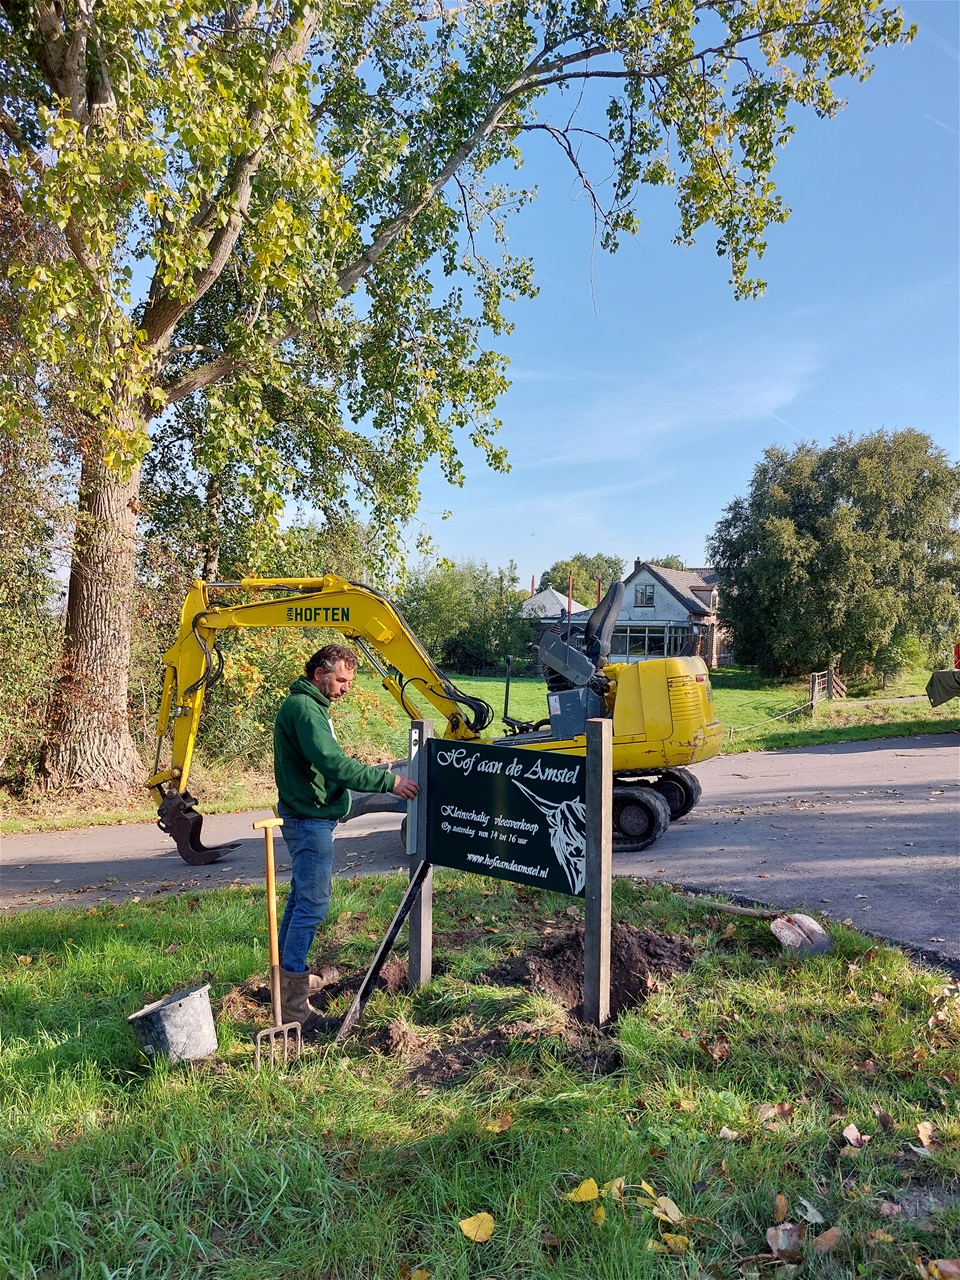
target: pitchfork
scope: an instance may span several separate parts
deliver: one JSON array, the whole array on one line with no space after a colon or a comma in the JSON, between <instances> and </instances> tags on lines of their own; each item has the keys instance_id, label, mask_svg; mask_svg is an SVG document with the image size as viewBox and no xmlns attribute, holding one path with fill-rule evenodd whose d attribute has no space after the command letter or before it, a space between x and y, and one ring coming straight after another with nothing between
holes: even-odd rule
<instances>
[{"instance_id":1,"label":"pitchfork","mask_svg":"<svg viewBox=\"0 0 960 1280\"><path fill-rule=\"evenodd\" d=\"M297 1022L282 1023L281 1016L280 972L273 835L273 828L284 825L281 818L271 818L253 823L253 829L263 829L265 842L266 872L266 891L270 957L270 985L273 1026L257 1033L255 1037L255 1069L259 1071L261 1065L263 1048L268 1045L270 1064L274 1066L282 1044L283 1061L299 1058L302 1048L301 1025Z\"/></svg>"}]
</instances>

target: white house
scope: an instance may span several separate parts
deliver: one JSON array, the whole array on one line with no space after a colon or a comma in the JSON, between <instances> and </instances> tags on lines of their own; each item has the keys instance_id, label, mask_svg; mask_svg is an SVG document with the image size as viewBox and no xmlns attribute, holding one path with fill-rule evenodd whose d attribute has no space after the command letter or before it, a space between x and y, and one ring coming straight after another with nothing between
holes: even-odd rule
<instances>
[{"instance_id":1,"label":"white house","mask_svg":"<svg viewBox=\"0 0 960 1280\"><path fill-rule=\"evenodd\" d=\"M724 636L718 627L716 573L710 568L672 570L637 560L633 572L626 577L623 604L613 633L610 662L632 662L668 656L699 655L712 668L728 660Z\"/></svg>"}]
</instances>

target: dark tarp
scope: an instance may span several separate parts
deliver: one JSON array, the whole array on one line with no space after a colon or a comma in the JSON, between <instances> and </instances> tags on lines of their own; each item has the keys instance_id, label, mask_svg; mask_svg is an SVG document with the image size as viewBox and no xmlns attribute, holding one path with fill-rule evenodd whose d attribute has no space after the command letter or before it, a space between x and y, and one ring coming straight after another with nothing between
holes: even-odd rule
<instances>
[{"instance_id":1,"label":"dark tarp","mask_svg":"<svg viewBox=\"0 0 960 1280\"><path fill-rule=\"evenodd\" d=\"M926 693L932 706L936 707L955 697L960 697L960 670L947 669L933 672L926 686Z\"/></svg>"}]
</instances>

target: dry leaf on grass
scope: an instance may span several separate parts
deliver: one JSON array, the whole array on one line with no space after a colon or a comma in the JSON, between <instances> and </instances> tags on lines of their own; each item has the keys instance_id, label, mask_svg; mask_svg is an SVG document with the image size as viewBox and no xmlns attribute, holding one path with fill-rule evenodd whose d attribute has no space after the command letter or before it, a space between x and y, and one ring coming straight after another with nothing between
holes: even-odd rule
<instances>
[{"instance_id":1,"label":"dry leaf on grass","mask_svg":"<svg viewBox=\"0 0 960 1280\"><path fill-rule=\"evenodd\" d=\"M928 1273L934 1280L960 1280L960 1259L949 1260L945 1259L940 1259L929 1262Z\"/></svg>"},{"instance_id":2,"label":"dry leaf on grass","mask_svg":"<svg viewBox=\"0 0 960 1280\"><path fill-rule=\"evenodd\" d=\"M735 1140L740 1137L740 1133L724 1125L719 1132L719 1138L730 1140Z\"/></svg>"},{"instance_id":3,"label":"dry leaf on grass","mask_svg":"<svg viewBox=\"0 0 960 1280\"><path fill-rule=\"evenodd\" d=\"M930 1150L934 1149L940 1145L939 1140L936 1136L936 1130L934 1125L928 1121L922 1121L917 1124L916 1131L924 1147Z\"/></svg>"},{"instance_id":4,"label":"dry leaf on grass","mask_svg":"<svg viewBox=\"0 0 960 1280\"><path fill-rule=\"evenodd\" d=\"M757 1118L761 1124L770 1121L776 1122L781 1121L787 1122L792 1118L794 1111L792 1105L786 1102L781 1102L774 1104L770 1103L762 1104L758 1111Z\"/></svg>"},{"instance_id":5,"label":"dry leaf on grass","mask_svg":"<svg viewBox=\"0 0 960 1280\"><path fill-rule=\"evenodd\" d=\"M625 1208L625 1179L622 1177L617 1177L604 1183L600 1190L600 1194L603 1198L608 1195L614 1197L619 1201L621 1208Z\"/></svg>"},{"instance_id":6,"label":"dry leaf on grass","mask_svg":"<svg viewBox=\"0 0 960 1280\"><path fill-rule=\"evenodd\" d=\"M881 1216L887 1216L891 1217L898 1216L902 1213L902 1206L898 1203L886 1200L880 1203L878 1211Z\"/></svg>"},{"instance_id":7,"label":"dry leaf on grass","mask_svg":"<svg viewBox=\"0 0 960 1280\"><path fill-rule=\"evenodd\" d=\"M883 1108L878 1102L874 1101L871 1105L871 1109L883 1131L888 1134L893 1132L895 1127L893 1119Z\"/></svg>"},{"instance_id":8,"label":"dry leaf on grass","mask_svg":"<svg viewBox=\"0 0 960 1280\"><path fill-rule=\"evenodd\" d=\"M779 1193L775 1197L775 1201L773 1214L774 1222L778 1224L782 1223L788 1218L789 1208L786 1198L783 1194Z\"/></svg>"},{"instance_id":9,"label":"dry leaf on grass","mask_svg":"<svg viewBox=\"0 0 960 1280\"><path fill-rule=\"evenodd\" d=\"M575 1203L581 1203L596 1200L599 1196L599 1188L596 1182L592 1177L583 1181L575 1188L571 1191L564 1194L564 1198Z\"/></svg>"},{"instance_id":10,"label":"dry leaf on grass","mask_svg":"<svg viewBox=\"0 0 960 1280\"><path fill-rule=\"evenodd\" d=\"M699 1048L709 1056L715 1066L726 1060L730 1053L730 1045L726 1037L720 1036L712 1040L699 1039Z\"/></svg>"},{"instance_id":11,"label":"dry leaf on grass","mask_svg":"<svg viewBox=\"0 0 960 1280\"><path fill-rule=\"evenodd\" d=\"M819 1254L825 1254L831 1252L838 1244L842 1235L842 1231L840 1227L834 1226L814 1238L813 1245L814 1250Z\"/></svg>"},{"instance_id":12,"label":"dry leaf on grass","mask_svg":"<svg viewBox=\"0 0 960 1280\"><path fill-rule=\"evenodd\" d=\"M856 1155L872 1140L871 1135L861 1134L855 1123L850 1123L842 1131L848 1145L844 1146L841 1151L841 1155Z\"/></svg>"},{"instance_id":13,"label":"dry leaf on grass","mask_svg":"<svg viewBox=\"0 0 960 1280\"><path fill-rule=\"evenodd\" d=\"M494 1233L495 1227L494 1218L488 1213L483 1212L458 1222L460 1229L467 1238L478 1243L486 1243Z\"/></svg>"},{"instance_id":14,"label":"dry leaf on grass","mask_svg":"<svg viewBox=\"0 0 960 1280\"><path fill-rule=\"evenodd\" d=\"M799 1196L799 1202L803 1207L802 1217L807 1222L815 1225L824 1223L824 1219L817 1209L807 1200Z\"/></svg>"},{"instance_id":15,"label":"dry leaf on grass","mask_svg":"<svg viewBox=\"0 0 960 1280\"><path fill-rule=\"evenodd\" d=\"M685 1217L673 1200L665 1196L658 1196L651 1209L655 1216L664 1221L674 1224L681 1224Z\"/></svg>"},{"instance_id":16,"label":"dry leaf on grass","mask_svg":"<svg viewBox=\"0 0 960 1280\"><path fill-rule=\"evenodd\" d=\"M591 1212L590 1217L591 1221L597 1226L602 1225L605 1220L605 1208L601 1205L597 1205Z\"/></svg>"},{"instance_id":17,"label":"dry leaf on grass","mask_svg":"<svg viewBox=\"0 0 960 1280\"><path fill-rule=\"evenodd\" d=\"M507 1131L513 1124L513 1115L503 1115L487 1124L485 1128L489 1131L498 1133Z\"/></svg>"},{"instance_id":18,"label":"dry leaf on grass","mask_svg":"<svg viewBox=\"0 0 960 1280\"><path fill-rule=\"evenodd\" d=\"M766 1238L772 1253L778 1258L788 1262L798 1262L802 1260L803 1242L807 1224L803 1222L796 1224L786 1222L767 1229Z\"/></svg>"}]
</instances>

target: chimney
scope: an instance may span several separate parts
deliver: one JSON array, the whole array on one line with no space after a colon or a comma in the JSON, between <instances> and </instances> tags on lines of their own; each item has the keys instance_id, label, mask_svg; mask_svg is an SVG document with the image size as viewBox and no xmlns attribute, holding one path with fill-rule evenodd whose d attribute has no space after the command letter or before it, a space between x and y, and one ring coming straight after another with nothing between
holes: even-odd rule
<instances>
[{"instance_id":1,"label":"chimney","mask_svg":"<svg viewBox=\"0 0 960 1280\"><path fill-rule=\"evenodd\" d=\"M642 559L636 559L635 562L634 572L639 571L643 563L644 563Z\"/></svg>"},{"instance_id":2,"label":"chimney","mask_svg":"<svg viewBox=\"0 0 960 1280\"><path fill-rule=\"evenodd\" d=\"M531 598L536 594L535 587L535 578L533 574L531 578L530 593Z\"/></svg>"}]
</instances>

